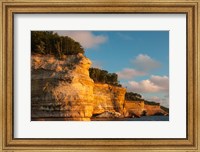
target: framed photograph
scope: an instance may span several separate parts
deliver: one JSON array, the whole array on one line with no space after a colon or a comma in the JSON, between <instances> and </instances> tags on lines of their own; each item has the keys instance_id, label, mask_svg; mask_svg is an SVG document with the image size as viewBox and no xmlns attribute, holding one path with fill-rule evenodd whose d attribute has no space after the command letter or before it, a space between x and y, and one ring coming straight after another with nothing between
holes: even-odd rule
<instances>
[{"instance_id":1,"label":"framed photograph","mask_svg":"<svg viewBox=\"0 0 200 152\"><path fill-rule=\"evenodd\" d=\"M199 67L200 63L199 46L199 0L193 0L151 1L147 0L137 1L130 0L106 1L97 0L93 1L88 0L84 1L44 0L39 1L17 0L1 1L1 23L0 80L0 104L1 118L0 127L1 151L9 151L95 151L200 151L200 143L198 139L200 135L199 128L200 123L199 116Z\"/></svg>"}]
</instances>

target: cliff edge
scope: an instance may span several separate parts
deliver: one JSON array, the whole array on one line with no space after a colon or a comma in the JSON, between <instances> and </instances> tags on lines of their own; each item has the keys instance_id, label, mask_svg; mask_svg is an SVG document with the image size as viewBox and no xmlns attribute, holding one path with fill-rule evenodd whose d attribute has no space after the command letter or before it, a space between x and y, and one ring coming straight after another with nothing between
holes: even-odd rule
<instances>
[{"instance_id":1,"label":"cliff edge","mask_svg":"<svg viewBox=\"0 0 200 152\"><path fill-rule=\"evenodd\" d=\"M91 61L82 54L80 53L76 55L72 55L64 56L60 59L59 59L52 55L48 55L34 54L31 57L31 115L33 119L41 118L64 118L67 120L89 120L94 115L98 115L104 117L118 117L123 115L124 101L124 97L126 90L125 88L110 85L106 84L95 84L93 80L89 77L89 69L91 65ZM105 115L106 111L112 114L110 115Z\"/></svg>"},{"instance_id":2,"label":"cliff edge","mask_svg":"<svg viewBox=\"0 0 200 152\"><path fill-rule=\"evenodd\" d=\"M37 54L31 56L32 63L31 66L31 101L32 107L31 111L34 118L49 117L62 117L71 119L76 120L89 120L92 115L93 109L93 88L94 84L93 80L89 76L89 68L92 62L82 54L80 53L77 55L63 56L63 59L58 59L54 56L50 55L41 55Z\"/></svg>"}]
</instances>

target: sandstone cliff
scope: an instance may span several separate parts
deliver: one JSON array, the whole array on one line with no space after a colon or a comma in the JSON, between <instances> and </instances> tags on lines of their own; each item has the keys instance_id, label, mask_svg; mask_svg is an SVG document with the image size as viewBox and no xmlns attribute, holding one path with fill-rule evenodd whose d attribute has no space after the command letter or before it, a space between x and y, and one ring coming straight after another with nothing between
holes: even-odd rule
<instances>
[{"instance_id":1,"label":"sandstone cliff","mask_svg":"<svg viewBox=\"0 0 200 152\"><path fill-rule=\"evenodd\" d=\"M123 115L124 103L125 100L124 99L126 91L126 89L122 87L110 86L112 85L104 84L94 84L94 91L93 89L94 95L94 101L93 105L94 109L93 114L100 114L107 111L113 112L117 112Z\"/></svg>"},{"instance_id":2,"label":"sandstone cliff","mask_svg":"<svg viewBox=\"0 0 200 152\"><path fill-rule=\"evenodd\" d=\"M157 115L167 115L168 113L162 109L161 110L160 105L145 105L144 107L146 111L146 115L148 116Z\"/></svg>"},{"instance_id":3,"label":"sandstone cliff","mask_svg":"<svg viewBox=\"0 0 200 152\"><path fill-rule=\"evenodd\" d=\"M41 55L37 54L31 56L31 115L33 119L42 118L64 118L67 120L89 120L94 115L98 115L102 117L118 117L123 115L124 101L124 97L126 90L125 88L112 86L107 84L95 84L93 80L89 76L89 69L91 65L91 61L82 54L79 53L78 55L63 56L62 59L59 59L54 56L50 55Z\"/></svg>"},{"instance_id":4,"label":"sandstone cliff","mask_svg":"<svg viewBox=\"0 0 200 152\"><path fill-rule=\"evenodd\" d=\"M53 56L47 55L32 55L31 74L31 91L32 117L36 118L39 117L63 117L75 120L89 120L92 115L93 109L93 87L94 83L92 79L90 79L88 70L91 64L91 61L81 54L76 55L64 56L62 59L58 59Z\"/></svg>"},{"instance_id":5,"label":"sandstone cliff","mask_svg":"<svg viewBox=\"0 0 200 152\"><path fill-rule=\"evenodd\" d=\"M36 54L31 56L31 116L33 119L50 118L65 118L65 120L90 120L91 117L104 118L108 118L131 117L139 117L143 115L155 115L159 114L164 115L168 113L161 109L159 105L147 105L142 101L126 101L125 98L126 88L114 86L107 84L96 83L89 77L89 69L91 65L91 61L82 54L80 53L76 55L63 56L60 60L54 56L50 55L44 55Z\"/></svg>"},{"instance_id":6,"label":"sandstone cliff","mask_svg":"<svg viewBox=\"0 0 200 152\"><path fill-rule=\"evenodd\" d=\"M161 109L160 106L161 105L149 105L144 103L144 101L125 101L125 117L140 117L146 115L144 116L160 115L167 115L168 113Z\"/></svg>"},{"instance_id":7,"label":"sandstone cliff","mask_svg":"<svg viewBox=\"0 0 200 152\"><path fill-rule=\"evenodd\" d=\"M144 101L125 101L125 117L130 117L135 116L133 117L138 117L142 116L144 111L145 111L144 105Z\"/></svg>"}]
</instances>

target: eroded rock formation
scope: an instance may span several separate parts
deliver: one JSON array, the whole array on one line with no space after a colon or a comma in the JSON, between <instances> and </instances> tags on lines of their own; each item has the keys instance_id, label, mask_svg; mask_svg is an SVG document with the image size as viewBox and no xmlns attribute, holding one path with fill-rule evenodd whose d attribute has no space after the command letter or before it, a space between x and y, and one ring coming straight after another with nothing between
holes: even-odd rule
<instances>
[{"instance_id":1,"label":"eroded rock formation","mask_svg":"<svg viewBox=\"0 0 200 152\"><path fill-rule=\"evenodd\" d=\"M65 120L90 120L91 117L94 116L98 118L108 118L135 117L139 117L143 115L154 115L159 114L164 115L168 113L161 109L159 105L145 105L143 101L125 101L125 97L126 89L122 87L119 87L106 84L96 83L90 78L89 73L89 69L91 65L91 61L82 54L80 53L76 55L63 56L60 60L54 56L50 55L44 55L36 54L31 56L31 114L32 118L36 119L49 118L65 118Z\"/></svg>"},{"instance_id":2,"label":"eroded rock formation","mask_svg":"<svg viewBox=\"0 0 200 152\"><path fill-rule=\"evenodd\" d=\"M118 117L123 116L124 102L124 97L126 90L125 88L112 86L107 84L95 84L93 80L89 76L89 69L91 65L91 61L82 54L79 53L78 55L63 56L62 59L59 59L54 56L50 55L42 55L36 54L31 57L32 62L31 63L31 114L32 118L64 118L67 120L89 120L94 115L100 115L97 117Z\"/></svg>"},{"instance_id":3,"label":"eroded rock formation","mask_svg":"<svg viewBox=\"0 0 200 152\"><path fill-rule=\"evenodd\" d=\"M81 54L76 55L64 56L62 59L58 59L53 56L47 55L32 55L31 76L31 91L32 117L63 117L75 120L89 120L92 115L93 109L93 88L94 82L89 76L89 68L91 64L91 61Z\"/></svg>"},{"instance_id":4,"label":"eroded rock formation","mask_svg":"<svg viewBox=\"0 0 200 152\"><path fill-rule=\"evenodd\" d=\"M107 111L116 112L117 112L123 115L124 103L124 98L126 91L126 89L122 87L110 86L112 85L104 84L94 84L94 91L93 89L94 97L94 103L93 101L94 109L93 114L100 114Z\"/></svg>"},{"instance_id":5,"label":"eroded rock formation","mask_svg":"<svg viewBox=\"0 0 200 152\"><path fill-rule=\"evenodd\" d=\"M161 105L148 105L143 102L145 101L125 101L125 111L124 116L127 117L138 117L145 116L162 115L167 115L168 113L161 109L160 106Z\"/></svg>"}]
</instances>

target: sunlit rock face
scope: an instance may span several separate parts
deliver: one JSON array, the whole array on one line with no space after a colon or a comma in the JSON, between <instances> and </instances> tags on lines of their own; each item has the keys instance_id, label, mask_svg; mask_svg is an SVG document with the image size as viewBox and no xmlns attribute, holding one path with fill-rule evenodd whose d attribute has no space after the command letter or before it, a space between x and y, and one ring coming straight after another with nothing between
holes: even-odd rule
<instances>
[{"instance_id":1,"label":"sunlit rock face","mask_svg":"<svg viewBox=\"0 0 200 152\"><path fill-rule=\"evenodd\" d=\"M93 90L94 82L89 76L89 69L91 64L90 60L81 54L76 55L64 56L60 59L50 55L32 55L31 60L32 60L31 67L31 108L32 118L52 117L54 118L58 117L69 118L69 120L89 120L93 113L93 98L94 100Z\"/></svg>"},{"instance_id":2,"label":"sunlit rock face","mask_svg":"<svg viewBox=\"0 0 200 152\"><path fill-rule=\"evenodd\" d=\"M126 99L125 104L125 111L124 116L127 117L140 117L142 116L144 111L147 110L143 107L145 106L144 101L127 101Z\"/></svg>"},{"instance_id":3,"label":"sunlit rock face","mask_svg":"<svg viewBox=\"0 0 200 152\"><path fill-rule=\"evenodd\" d=\"M161 109L160 106L161 105L148 105L143 102L145 101L125 101L125 109L124 116L127 117L138 117L145 116L162 115L167 115L168 113Z\"/></svg>"},{"instance_id":4,"label":"sunlit rock face","mask_svg":"<svg viewBox=\"0 0 200 152\"><path fill-rule=\"evenodd\" d=\"M91 65L91 61L82 54L66 56L63 56L62 59L59 59L54 56L48 55L32 55L31 60L32 60L31 69L31 108L32 118L63 118L66 120L90 120L91 117L95 115L99 115L98 117L123 117L124 102L124 98L126 90L125 88L113 86L106 84L95 84L93 80L89 76L89 69Z\"/></svg>"},{"instance_id":5,"label":"sunlit rock face","mask_svg":"<svg viewBox=\"0 0 200 152\"><path fill-rule=\"evenodd\" d=\"M156 115L158 114L163 115L167 113L160 108L160 106L149 105L145 105L143 101L125 101L126 88L114 86L107 84L96 83L89 77L89 69L91 65L91 61L82 54L64 56L60 59L59 59L52 55L42 55L36 54L31 56L31 118L39 120L44 120L47 118L52 118L56 121L56 118L64 118L61 120L89 120L93 117L100 118L114 118L131 117L135 116L139 117L143 115Z\"/></svg>"},{"instance_id":6,"label":"sunlit rock face","mask_svg":"<svg viewBox=\"0 0 200 152\"><path fill-rule=\"evenodd\" d=\"M145 105L144 108L145 106L146 114L147 116L158 115L167 115L168 113L161 109L160 106L161 105Z\"/></svg>"},{"instance_id":7,"label":"sunlit rock face","mask_svg":"<svg viewBox=\"0 0 200 152\"><path fill-rule=\"evenodd\" d=\"M93 89L94 97L94 101L93 105L94 109L93 114L101 114L108 111L113 112L117 112L123 115L124 103L124 99L126 91L126 89L121 87L113 86L107 84L103 84L95 83L94 86L94 91ZM109 117L109 115L107 114L103 115L102 116L102 117L105 116ZM120 115L115 115L118 116Z\"/></svg>"}]
</instances>

